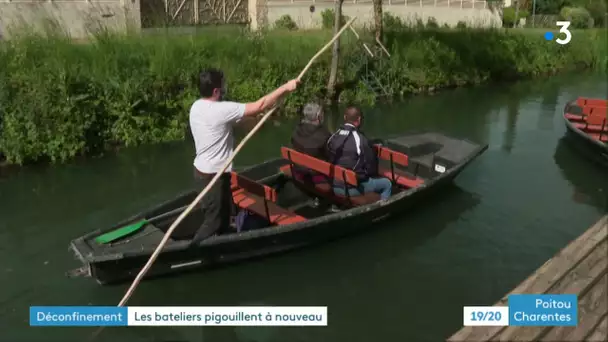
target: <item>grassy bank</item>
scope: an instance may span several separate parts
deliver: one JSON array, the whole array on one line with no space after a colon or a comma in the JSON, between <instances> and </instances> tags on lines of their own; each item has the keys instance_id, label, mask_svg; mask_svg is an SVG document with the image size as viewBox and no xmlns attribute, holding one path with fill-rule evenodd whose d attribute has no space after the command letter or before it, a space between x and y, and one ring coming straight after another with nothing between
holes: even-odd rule
<instances>
[{"instance_id":1,"label":"grassy bank","mask_svg":"<svg viewBox=\"0 0 608 342\"><path fill-rule=\"evenodd\" d=\"M229 97L239 101L254 100L282 82L299 74L310 58L332 35L326 31L298 32L273 32L258 34L220 30L216 32L205 30L201 34L182 36L157 34L153 36L122 36L100 35L87 44L76 44L61 36L44 37L27 35L0 44L0 149L9 163L23 163L42 160L63 161L78 155L99 153L112 146L128 146L182 139L186 135L188 108L197 95L193 77L200 67L213 66L223 68L229 77ZM404 29L387 32L387 47L392 56L379 71L380 79L390 92L398 96L434 89L483 83L489 81L508 81L575 68L595 68L605 71L608 66L605 31L574 31L571 44L564 46L545 41L542 34L534 35L502 30ZM288 98L285 109L278 115L294 115L293 109L321 92L327 81L330 54L326 53L307 74L302 88ZM356 68L350 65L361 53L350 34L343 44L344 55L340 79L347 79L354 74ZM361 87L344 93L347 100L370 100L369 92Z\"/></svg>"}]
</instances>

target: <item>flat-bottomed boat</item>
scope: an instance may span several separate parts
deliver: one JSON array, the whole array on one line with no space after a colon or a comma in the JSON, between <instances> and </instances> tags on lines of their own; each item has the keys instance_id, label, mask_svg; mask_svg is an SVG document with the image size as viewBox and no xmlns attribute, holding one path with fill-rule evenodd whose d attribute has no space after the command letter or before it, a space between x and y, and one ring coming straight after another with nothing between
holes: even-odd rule
<instances>
[{"instance_id":1,"label":"flat-bottomed boat","mask_svg":"<svg viewBox=\"0 0 608 342\"><path fill-rule=\"evenodd\" d=\"M200 225L202 212L195 209L180 223L146 276L148 278L226 264L287 251L332 240L359 232L378 228L378 222L397 216L407 215L411 207L436 194L447 185L468 165L487 149L487 145L450 137L437 133L417 133L394 138L375 141L374 148L379 160L379 174L390 179L393 185L391 198L380 200L378 193L356 196L340 196L334 193L329 183L316 184L299 177L294 168L303 167L323 174L336 184L359 185L354 172L298 152L288 147L280 148L281 158L273 159L231 175L231 187L235 206L234 213L244 212L264 223L253 229L232 231L210 237L195 245L190 243L193 234ZM202 189L193 189L106 229L98 229L71 241L70 248L83 266L69 274L91 277L101 284L119 283L133 279L139 272L179 214L193 201Z\"/></svg>"}]
</instances>

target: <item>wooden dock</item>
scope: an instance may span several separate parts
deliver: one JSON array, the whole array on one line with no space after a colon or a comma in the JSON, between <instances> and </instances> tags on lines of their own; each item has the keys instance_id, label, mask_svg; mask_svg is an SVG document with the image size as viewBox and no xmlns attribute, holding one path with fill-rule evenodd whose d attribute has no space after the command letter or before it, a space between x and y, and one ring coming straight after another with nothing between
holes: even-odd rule
<instances>
[{"instance_id":1,"label":"wooden dock","mask_svg":"<svg viewBox=\"0 0 608 342\"><path fill-rule=\"evenodd\" d=\"M578 311L578 325L574 327L511 327L505 326L483 327L464 327L446 340L451 342L460 341L596 341L607 341L608 332L608 216L607 214L583 234L572 242L544 264L534 273L512 291L493 306L507 306L507 295L512 294L577 294L579 306Z\"/></svg>"}]
</instances>

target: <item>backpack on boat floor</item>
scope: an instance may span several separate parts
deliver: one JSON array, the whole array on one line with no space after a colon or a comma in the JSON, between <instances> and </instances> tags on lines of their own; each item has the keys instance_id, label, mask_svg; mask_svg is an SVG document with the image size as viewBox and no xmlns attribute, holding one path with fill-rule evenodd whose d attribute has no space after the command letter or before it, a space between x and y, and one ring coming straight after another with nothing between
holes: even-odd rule
<instances>
[{"instance_id":1,"label":"backpack on boat floor","mask_svg":"<svg viewBox=\"0 0 608 342\"><path fill-rule=\"evenodd\" d=\"M270 226L270 222L264 218L251 212L248 210L243 209L238 212L235 221L237 232L247 231L252 230L264 228Z\"/></svg>"}]
</instances>

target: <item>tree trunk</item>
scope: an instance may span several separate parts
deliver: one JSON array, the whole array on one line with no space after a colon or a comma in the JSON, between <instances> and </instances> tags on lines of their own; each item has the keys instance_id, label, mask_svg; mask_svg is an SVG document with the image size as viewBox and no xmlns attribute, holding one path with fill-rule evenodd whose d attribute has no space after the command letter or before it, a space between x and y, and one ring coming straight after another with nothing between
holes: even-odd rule
<instances>
[{"instance_id":1,"label":"tree trunk","mask_svg":"<svg viewBox=\"0 0 608 342\"><path fill-rule=\"evenodd\" d=\"M375 35L376 39L382 42L383 34L383 24L382 19L383 15L382 6L382 0L373 0L374 17L375 31Z\"/></svg>"},{"instance_id":2,"label":"tree trunk","mask_svg":"<svg viewBox=\"0 0 608 342\"><path fill-rule=\"evenodd\" d=\"M519 21L519 1L514 2L516 3L515 14L515 18L513 26L514 28L518 27Z\"/></svg>"},{"instance_id":3,"label":"tree trunk","mask_svg":"<svg viewBox=\"0 0 608 342\"><path fill-rule=\"evenodd\" d=\"M332 57L331 66L328 84L327 89L328 90L327 97L328 99L332 99L335 93L335 87L337 80L338 67L339 63L340 45L340 38L337 38L333 44L332 53ZM339 0L335 2L334 10L335 14L333 32L336 36L341 27L342 11L342 5L344 0Z\"/></svg>"}]
</instances>

